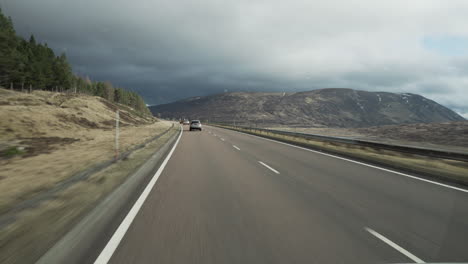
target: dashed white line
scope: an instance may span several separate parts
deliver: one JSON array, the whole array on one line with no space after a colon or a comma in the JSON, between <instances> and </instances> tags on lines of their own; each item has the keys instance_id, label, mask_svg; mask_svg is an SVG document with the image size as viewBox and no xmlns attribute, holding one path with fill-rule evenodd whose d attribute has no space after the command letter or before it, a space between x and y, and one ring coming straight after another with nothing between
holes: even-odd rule
<instances>
[{"instance_id":1,"label":"dashed white line","mask_svg":"<svg viewBox=\"0 0 468 264\"><path fill-rule=\"evenodd\" d=\"M181 132L176 142L171 150L157 171L144 190L127 215L121 223L111 238L108 242L103 250L95 261L94 264L104 264L108 263L114 252L120 243L137 214L148 196L172 155L182 135L183 127Z\"/></svg>"},{"instance_id":2,"label":"dashed white line","mask_svg":"<svg viewBox=\"0 0 468 264\"><path fill-rule=\"evenodd\" d=\"M225 139L223 138L219 138L223 141L225 141Z\"/></svg>"},{"instance_id":3,"label":"dashed white line","mask_svg":"<svg viewBox=\"0 0 468 264\"><path fill-rule=\"evenodd\" d=\"M272 171L277 174L280 174L280 172L279 172L270 166L261 161L258 161L259 163Z\"/></svg>"},{"instance_id":4,"label":"dashed white line","mask_svg":"<svg viewBox=\"0 0 468 264\"><path fill-rule=\"evenodd\" d=\"M425 263L424 261L419 258L403 248L398 245L379 233L372 229L367 227L365 227L365 230L374 236L381 240L385 243L401 253L412 260L417 263Z\"/></svg>"},{"instance_id":5,"label":"dashed white line","mask_svg":"<svg viewBox=\"0 0 468 264\"><path fill-rule=\"evenodd\" d=\"M300 149L319 154L339 159L350 162L369 167L388 172L402 176L421 181L437 185L455 190L463 192L468 193L468 190L450 185L441 183L434 181L403 173L388 169L376 166L361 162L349 159L326 153L321 152L306 148L297 146L283 142L254 135L253 135L239 131L234 131L239 133L258 138L260 139L277 143Z\"/></svg>"},{"instance_id":6,"label":"dashed white line","mask_svg":"<svg viewBox=\"0 0 468 264\"><path fill-rule=\"evenodd\" d=\"M234 148L240 151L240 148L234 145L233 146Z\"/></svg>"}]
</instances>

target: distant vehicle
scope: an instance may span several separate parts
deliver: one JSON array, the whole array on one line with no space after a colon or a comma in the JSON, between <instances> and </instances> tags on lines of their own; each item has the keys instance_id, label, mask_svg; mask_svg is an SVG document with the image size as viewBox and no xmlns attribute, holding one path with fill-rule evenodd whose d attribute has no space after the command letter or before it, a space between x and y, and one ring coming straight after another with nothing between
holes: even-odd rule
<instances>
[{"instance_id":1,"label":"distant vehicle","mask_svg":"<svg viewBox=\"0 0 468 264\"><path fill-rule=\"evenodd\" d=\"M190 131L195 130L197 130L202 131L202 126L200 121L198 120L192 120L190 124Z\"/></svg>"},{"instance_id":2,"label":"distant vehicle","mask_svg":"<svg viewBox=\"0 0 468 264\"><path fill-rule=\"evenodd\" d=\"M188 120L184 120L183 123L183 125L189 125L190 123L190 121Z\"/></svg>"}]
</instances>

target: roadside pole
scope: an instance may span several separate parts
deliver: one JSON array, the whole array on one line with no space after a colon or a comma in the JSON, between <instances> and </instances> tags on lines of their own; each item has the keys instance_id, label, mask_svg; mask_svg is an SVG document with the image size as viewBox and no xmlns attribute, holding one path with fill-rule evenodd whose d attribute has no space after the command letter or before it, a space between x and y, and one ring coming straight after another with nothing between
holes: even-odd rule
<instances>
[{"instance_id":1,"label":"roadside pole","mask_svg":"<svg viewBox=\"0 0 468 264\"><path fill-rule=\"evenodd\" d=\"M119 110L117 110L116 113L116 125L115 142L115 160L117 160L119 156L119 118L120 120L119 114Z\"/></svg>"}]
</instances>

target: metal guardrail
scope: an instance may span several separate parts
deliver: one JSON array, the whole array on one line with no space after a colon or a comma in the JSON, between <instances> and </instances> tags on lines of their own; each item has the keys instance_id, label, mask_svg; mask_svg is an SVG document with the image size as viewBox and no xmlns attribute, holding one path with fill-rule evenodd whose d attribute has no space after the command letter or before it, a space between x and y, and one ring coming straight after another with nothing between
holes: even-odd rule
<instances>
[{"instance_id":1,"label":"metal guardrail","mask_svg":"<svg viewBox=\"0 0 468 264\"><path fill-rule=\"evenodd\" d=\"M250 131L259 131L269 133L303 138L329 142L348 144L394 151L411 154L434 158L454 160L468 162L468 153L464 153L451 151L447 151L427 148L402 145L384 143L339 137L335 137L312 134L276 130L260 128L256 128L243 126L236 126L221 124L210 124L213 125L218 126L234 130L239 129Z\"/></svg>"}]
</instances>

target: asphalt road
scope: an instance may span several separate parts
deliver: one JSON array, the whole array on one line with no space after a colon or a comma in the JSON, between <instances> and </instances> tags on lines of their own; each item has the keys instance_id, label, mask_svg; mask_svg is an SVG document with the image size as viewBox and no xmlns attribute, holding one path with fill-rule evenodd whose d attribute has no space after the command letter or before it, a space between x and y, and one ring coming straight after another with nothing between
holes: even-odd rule
<instances>
[{"instance_id":1,"label":"asphalt road","mask_svg":"<svg viewBox=\"0 0 468 264\"><path fill-rule=\"evenodd\" d=\"M468 193L371 167L244 134L206 126L203 132L184 132L170 160L110 259L110 263L364 263L458 262L468 262Z\"/></svg>"}]
</instances>

